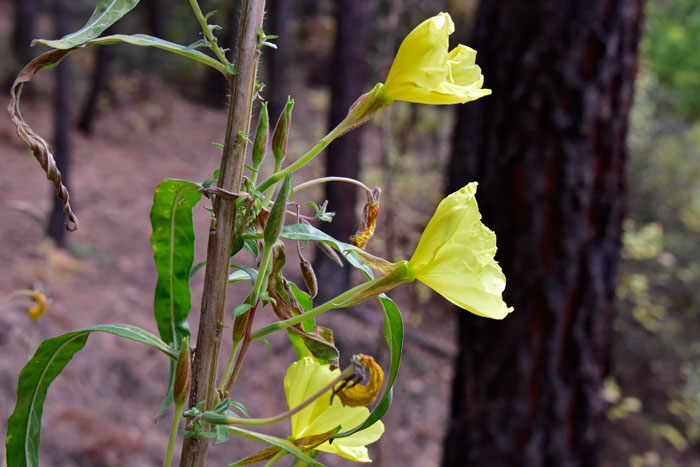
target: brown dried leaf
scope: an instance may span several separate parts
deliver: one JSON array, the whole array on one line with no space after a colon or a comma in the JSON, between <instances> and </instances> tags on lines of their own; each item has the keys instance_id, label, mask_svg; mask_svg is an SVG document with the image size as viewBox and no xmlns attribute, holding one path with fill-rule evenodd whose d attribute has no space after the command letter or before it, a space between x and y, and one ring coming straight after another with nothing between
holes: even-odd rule
<instances>
[{"instance_id":1,"label":"brown dried leaf","mask_svg":"<svg viewBox=\"0 0 700 467\"><path fill-rule=\"evenodd\" d=\"M75 49L53 50L40 55L27 64L14 81L11 90L11 99L7 109L11 116L12 121L16 125L18 134L30 147L34 156L46 174L47 178L53 182L58 196L62 201L67 218L66 229L70 231L76 231L79 227L79 222L70 205L68 189L63 185L61 174L57 167L49 144L35 132L26 122L21 114L19 104L22 89L25 83L29 82L38 71L45 67L57 64L61 59Z\"/></svg>"}]
</instances>

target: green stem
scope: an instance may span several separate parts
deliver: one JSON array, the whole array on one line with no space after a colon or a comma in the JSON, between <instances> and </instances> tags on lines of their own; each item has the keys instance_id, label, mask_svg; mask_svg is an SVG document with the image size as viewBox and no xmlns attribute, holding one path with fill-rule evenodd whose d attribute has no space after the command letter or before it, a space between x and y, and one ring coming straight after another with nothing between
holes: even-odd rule
<instances>
[{"instance_id":1,"label":"green stem","mask_svg":"<svg viewBox=\"0 0 700 467\"><path fill-rule=\"evenodd\" d=\"M233 341L232 348L230 354L224 374L224 378L221 381L219 388L219 393L224 393L227 383L231 377L235 358L236 352L241 341Z\"/></svg>"},{"instance_id":2,"label":"green stem","mask_svg":"<svg viewBox=\"0 0 700 467\"><path fill-rule=\"evenodd\" d=\"M283 170L276 169L275 173L262 182L257 188L261 192L266 190L271 186L276 183L284 177L284 173L288 171L293 173L310 161L331 143L337 136L338 132L334 129L320 140L313 148L296 161Z\"/></svg>"},{"instance_id":3,"label":"green stem","mask_svg":"<svg viewBox=\"0 0 700 467\"><path fill-rule=\"evenodd\" d=\"M173 416L173 420L170 433L168 445L164 462L164 467L170 467L171 465L174 445L177 434L179 424L184 404L175 404L175 411Z\"/></svg>"},{"instance_id":4,"label":"green stem","mask_svg":"<svg viewBox=\"0 0 700 467\"><path fill-rule=\"evenodd\" d=\"M255 331L251 336L254 339L258 339L272 332L287 328L332 309L341 308L347 300L377 284L381 280L385 277L381 277L359 285L343 293L311 310L300 315L295 316L286 320L278 321Z\"/></svg>"},{"instance_id":5,"label":"green stem","mask_svg":"<svg viewBox=\"0 0 700 467\"><path fill-rule=\"evenodd\" d=\"M271 467L275 464L283 457L288 453L284 450L280 450L279 452L266 463L264 467Z\"/></svg>"},{"instance_id":6,"label":"green stem","mask_svg":"<svg viewBox=\"0 0 700 467\"><path fill-rule=\"evenodd\" d=\"M218 45L217 40L213 35L197 1L198 0L190 0L191 7L201 27L205 37L209 43L209 47L215 54L221 63L223 63L227 68L231 65L225 56L222 50Z\"/></svg>"},{"instance_id":7,"label":"green stem","mask_svg":"<svg viewBox=\"0 0 700 467\"><path fill-rule=\"evenodd\" d=\"M269 425L286 419L299 412L332 389L339 383L352 375L354 371L354 366L350 365L338 376L317 392L300 404L287 411L272 417L262 418L241 418L230 416L225 416L208 412L205 415L205 420L215 423L230 425L259 426Z\"/></svg>"}]
</instances>

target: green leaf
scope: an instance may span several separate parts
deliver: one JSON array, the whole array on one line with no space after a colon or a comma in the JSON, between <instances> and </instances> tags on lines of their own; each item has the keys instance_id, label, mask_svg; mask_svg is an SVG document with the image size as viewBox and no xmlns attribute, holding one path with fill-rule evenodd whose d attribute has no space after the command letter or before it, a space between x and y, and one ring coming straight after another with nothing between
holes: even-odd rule
<instances>
[{"instance_id":1,"label":"green leaf","mask_svg":"<svg viewBox=\"0 0 700 467\"><path fill-rule=\"evenodd\" d=\"M304 312L307 312L313 308L312 300L309 294L299 289L295 283L288 281L293 294L298 303L302 308ZM306 332L312 332L314 328L315 324L315 320L312 318L310 318L301 322L302 329Z\"/></svg>"},{"instance_id":2,"label":"green leaf","mask_svg":"<svg viewBox=\"0 0 700 467\"><path fill-rule=\"evenodd\" d=\"M241 270L237 270L229 274L228 278L228 282L231 283L241 282L244 281L251 280L250 275L245 272Z\"/></svg>"},{"instance_id":3,"label":"green leaf","mask_svg":"<svg viewBox=\"0 0 700 467\"><path fill-rule=\"evenodd\" d=\"M221 425L217 425L216 428L216 438L215 445L221 444L226 442L229 438L229 432L226 427L227 426Z\"/></svg>"},{"instance_id":4,"label":"green leaf","mask_svg":"<svg viewBox=\"0 0 700 467\"><path fill-rule=\"evenodd\" d=\"M92 40L86 43L88 45L108 45L118 43L126 43L137 46L154 47L192 59L205 65L212 67L226 76L229 74L224 65L215 59L193 48L148 35L142 34L126 35L116 34Z\"/></svg>"},{"instance_id":5,"label":"green leaf","mask_svg":"<svg viewBox=\"0 0 700 467\"><path fill-rule=\"evenodd\" d=\"M57 40L49 40L39 39L34 42L56 49L69 49L83 44L97 37L109 27L121 18L138 4L140 0L99 0L97 5L92 15L84 26L79 30L69 34Z\"/></svg>"},{"instance_id":6,"label":"green leaf","mask_svg":"<svg viewBox=\"0 0 700 467\"><path fill-rule=\"evenodd\" d=\"M264 442L278 447L290 453L300 460L316 466L326 467L305 453L298 447L288 440L260 433L238 427L228 426L228 430L232 433L250 439Z\"/></svg>"},{"instance_id":7,"label":"green leaf","mask_svg":"<svg viewBox=\"0 0 700 467\"><path fill-rule=\"evenodd\" d=\"M385 318L384 324L385 328L385 337L391 353L391 362L389 375L385 391L380 401L375 407L366 421L351 430L334 435L333 438L337 438L346 437L371 426L379 420L388 410L391 404L393 393L393 385L397 376L401 358L404 332L402 318L399 310L392 300L382 293L378 298L383 309Z\"/></svg>"},{"instance_id":8,"label":"green leaf","mask_svg":"<svg viewBox=\"0 0 700 467\"><path fill-rule=\"evenodd\" d=\"M294 224L283 227L280 238L301 241L323 241L339 251L351 265L359 269L371 278L373 276L372 269L359 259L360 258L351 252L359 250L359 248L347 243L341 242L312 226L305 224Z\"/></svg>"},{"instance_id":9,"label":"green leaf","mask_svg":"<svg viewBox=\"0 0 700 467\"><path fill-rule=\"evenodd\" d=\"M192 268L190 272L190 278L194 276L200 269L206 265L206 259L205 261L201 261L194 266Z\"/></svg>"},{"instance_id":10,"label":"green leaf","mask_svg":"<svg viewBox=\"0 0 700 467\"><path fill-rule=\"evenodd\" d=\"M6 445L7 467L39 466L38 457L43 406L49 386L77 352L83 348L91 332L105 332L146 344L152 346L172 359L176 359L179 353L156 336L140 328L125 324L110 324L90 327L78 330L44 341L20 373L17 390L17 401L14 411L8 420Z\"/></svg>"},{"instance_id":11,"label":"green leaf","mask_svg":"<svg viewBox=\"0 0 700 467\"><path fill-rule=\"evenodd\" d=\"M230 405L240 411L243 416L247 418L251 418L247 410L243 404L239 402L235 401L231 401Z\"/></svg>"},{"instance_id":12,"label":"green leaf","mask_svg":"<svg viewBox=\"0 0 700 467\"><path fill-rule=\"evenodd\" d=\"M155 192L153 206L150 215L153 233L150 239L154 252L154 260L159 275L154 296L154 313L160 336L165 342L174 342L174 346L179 347L182 337L190 335L187 319L191 304L189 280L194 258L194 230L192 218L192 209L202 196L198 191L199 185L192 182L179 180L166 180L161 182Z\"/></svg>"},{"instance_id":13,"label":"green leaf","mask_svg":"<svg viewBox=\"0 0 700 467\"><path fill-rule=\"evenodd\" d=\"M242 303L244 304L237 305L234 309L233 314L233 319L234 319L243 314L252 308L251 304L246 303Z\"/></svg>"}]
</instances>

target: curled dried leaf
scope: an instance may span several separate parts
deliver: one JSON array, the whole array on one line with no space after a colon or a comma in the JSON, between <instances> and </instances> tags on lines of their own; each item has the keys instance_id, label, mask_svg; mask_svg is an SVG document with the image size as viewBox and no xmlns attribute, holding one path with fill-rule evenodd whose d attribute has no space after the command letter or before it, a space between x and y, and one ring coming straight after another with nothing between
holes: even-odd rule
<instances>
[{"instance_id":1,"label":"curled dried leaf","mask_svg":"<svg viewBox=\"0 0 700 467\"><path fill-rule=\"evenodd\" d=\"M25 83L29 82L40 69L55 64L76 48L63 50L53 50L40 55L27 64L14 81L11 90L11 98L7 108L13 122L16 126L18 135L29 145L35 158L39 163L48 178L54 185L58 196L62 201L67 218L66 229L73 232L79 228L79 222L70 205L68 190L62 182L62 176L56 165L50 145L29 126L21 114L19 103L22 89Z\"/></svg>"},{"instance_id":2,"label":"curled dried leaf","mask_svg":"<svg viewBox=\"0 0 700 467\"><path fill-rule=\"evenodd\" d=\"M364 249L367 243L371 238L374 235L377 217L379 213L380 207L379 201L381 192L380 188L375 188L372 192L367 194L368 201L363 210L363 215L360 227L355 235L350 235L350 243L355 246L361 249Z\"/></svg>"}]
</instances>

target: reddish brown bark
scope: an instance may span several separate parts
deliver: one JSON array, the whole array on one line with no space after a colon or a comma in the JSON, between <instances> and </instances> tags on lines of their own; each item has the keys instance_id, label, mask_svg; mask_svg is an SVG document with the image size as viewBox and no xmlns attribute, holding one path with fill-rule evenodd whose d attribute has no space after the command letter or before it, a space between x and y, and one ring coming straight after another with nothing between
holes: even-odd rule
<instances>
[{"instance_id":1,"label":"reddish brown bark","mask_svg":"<svg viewBox=\"0 0 700 467\"><path fill-rule=\"evenodd\" d=\"M460 346L453 389L452 418L445 444L444 466L485 465L569 466L596 465L605 407L600 392L609 364L609 348L624 201L625 136L635 73L643 0L546 0L538 2L505 1L481 3L473 44L493 95L460 108L454 136L454 151L448 171L448 193L475 179L480 183L477 197L486 224L498 234L498 259L509 281L504 297L516 310L502 322L488 320L461 312L459 336Z\"/></svg>"}]
</instances>

